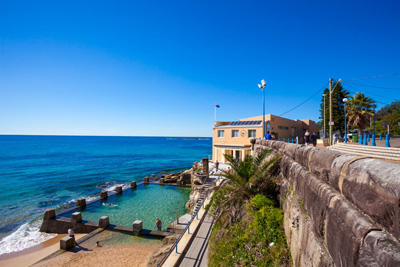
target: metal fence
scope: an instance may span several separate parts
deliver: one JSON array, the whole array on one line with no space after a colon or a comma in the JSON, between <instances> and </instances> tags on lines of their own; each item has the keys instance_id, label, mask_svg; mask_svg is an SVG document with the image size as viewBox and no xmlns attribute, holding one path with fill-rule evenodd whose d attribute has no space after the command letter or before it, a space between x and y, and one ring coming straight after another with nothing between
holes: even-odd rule
<instances>
[{"instance_id":1,"label":"metal fence","mask_svg":"<svg viewBox=\"0 0 400 267\"><path fill-rule=\"evenodd\" d=\"M190 235L190 225L196 216L196 219L198 219L198 215L199 211L201 208L202 206L204 209L204 203L205 201L208 197L208 192L207 194L203 199L202 203L198 207L187 224L187 225L176 240L175 241L171 247L166 253L162 259L157 263L157 267L162 266L162 265L173 250L174 248L175 250L175 252L178 253L178 243L181 239L185 233L187 231ZM200 190L200 195L202 194L204 187Z\"/></svg>"}]
</instances>

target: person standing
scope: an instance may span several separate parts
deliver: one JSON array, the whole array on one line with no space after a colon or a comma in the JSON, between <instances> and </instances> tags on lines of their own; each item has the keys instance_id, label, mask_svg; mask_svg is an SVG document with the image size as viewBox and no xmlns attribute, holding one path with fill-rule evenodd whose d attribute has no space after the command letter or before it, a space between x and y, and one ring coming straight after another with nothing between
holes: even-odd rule
<instances>
[{"instance_id":1,"label":"person standing","mask_svg":"<svg viewBox=\"0 0 400 267\"><path fill-rule=\"evenodd\" d=\"M308 130L307 129L304 137L305 141L305 145L308 146L310 142L310 134Z\"/></svg>"},{"instance_id":2,"label":"person standing","mask_svg":"<svg viewBox=\"0 0 400 267\"><path fill-rule=\"evenodd\" d=\"M334 134L333 137L333 143L335 146L336 142L337 144L338 138L337 134Z\"/></svg>"},{"instance_id":3,"label":"person standing","mask_svg":"<svg viewBox=\"0 0 400 267\"><path fill-rule=\"evenodd\" d=\"M318 137L314 131L312 137L311 135L311 140L314 147L316 147Z\"/></svg>"},{"instance_id":4,"label":"person standing","mask_svg":"<svg viewBox=\"0 0 400 267\"><path fill-rule=\"evenodd\" d=\"M154 230L157 226L157 231L161 231L162 229L162 223L160 219L158 217L155 224L155 225L153 229Z\"/></svg>"},{"instance_id":5,"label":"person standing","mask_svg":"<svg viewBox=\"0 0 400 267\"><path fill-rule=\"evenodd\" d=\"M218 160L216 160L215 166L216 170L216 174L218 172L219 164Z\"/></svg>"},{"instance_id":6,"label":"person standing","mask_svg":"<svg viewBox=\"0 0 400 267\"><path fill-rule=\"evenodd\" d=\"M270 132L271 131L268 131L266 136L266 140L272 140L272 136Z\"/></svg>"}]
</instances>

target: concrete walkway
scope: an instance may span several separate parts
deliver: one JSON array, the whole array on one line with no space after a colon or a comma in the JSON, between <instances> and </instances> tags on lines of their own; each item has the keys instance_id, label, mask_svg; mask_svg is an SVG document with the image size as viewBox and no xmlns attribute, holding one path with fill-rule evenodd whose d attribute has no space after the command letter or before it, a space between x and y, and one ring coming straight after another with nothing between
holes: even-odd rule
<instances>
[{"instance_id":1,"label":"concrete walkway","mask_svg":"<svg viewBox=\"0 0 400 267\"><path fill-rule=\"evenodd\" d=\"M198 231L192 241L188 250L182 257L182 261L177 265L184 267L190 267L194 266L199 267L199 266L204 267L208 266L208 245L212 227L213 225L213 218L207 214Z\"/></svg>"}]
</instances>

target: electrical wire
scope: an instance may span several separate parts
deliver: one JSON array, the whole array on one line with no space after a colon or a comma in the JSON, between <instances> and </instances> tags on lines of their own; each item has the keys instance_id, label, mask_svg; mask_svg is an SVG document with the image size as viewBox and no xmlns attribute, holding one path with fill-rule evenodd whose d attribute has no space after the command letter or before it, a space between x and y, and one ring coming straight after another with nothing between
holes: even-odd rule
<instances>
[{"instance_id":1,"label":"electrical wire","mask_svg":"<svg viewBox=\"0 0 400 267\"><path fill-rule=\"evenodd\" d=\"M393 74L389 74L376 76L366 77L360 78L346 79L342 79L342 81L350 81L361 80L372 79L379 78L388 77L400 75L400 73L395 73Z\"/></svg>"},{"instance_id":2,"label":"electrical wire","mask_svg":"<svg viewBox=\"0 0 400 267\"><path fill-rule=\"evenodd\" d=\"M392 100L392 99L387 97L375 94L371 94L369 93L367 94L372 95L374 96L383 98ZM354 90L360 90L355 87L351 85L347 84L346 86L347 88L349 87L353 89ZM384 102L375 101L378 103L384 104L387 105L387 103L382 103ZM348 91L354 94L356 94L356 93L349 90Z\"/></svg>"},{"instance_id":3,"label":"electrical wire","mask_svg":"<svg viewBox=\"0 0 400 267\"><path fill-rule=\"evenodd\" d=\"M350 82L345 81L344 83L346 84L350 84L355 85L367 87L374 88L386 89L393 90L400 90L400 88L384 87L377 86L373 86L361 84Z\"/></svg>"},{"instance_id":4,"label":"electrical wire","mask_svg":"<svg viewBox=\"0 0 400 267\"><path fill-rule=\"evenodd\" d=\"M293 108L279 115L280 116L284 115L290 112L299 107L308 101L316 95L321 91L325 89L328 84L327 82L322 88L317 91L311 96Z\"/></svg>"}]
</instances>

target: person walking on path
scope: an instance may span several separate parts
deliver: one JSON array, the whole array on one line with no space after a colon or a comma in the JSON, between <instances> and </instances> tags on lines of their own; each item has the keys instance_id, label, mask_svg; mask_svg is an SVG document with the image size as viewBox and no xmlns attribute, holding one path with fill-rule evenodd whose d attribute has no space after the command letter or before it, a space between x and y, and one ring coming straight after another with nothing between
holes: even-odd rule
<instances>
[{"instance_id":1,"label":"person walking on path","mask_svg":"<svg viewBox=\"0 0 400 267\"><path fill-rule=\"evenodd\" d=\"M314 147L316 147L318 137L314 131L312 137L311 135L311 140Z\"/></svg>"},{"instance_id":2,"label":"person walking on path","mask_svg":"<svg viewBox=\"0 0 400 267\"><path fill-rule=\"evenodd\" d=\"M337 144L338 138L337 134L334 134L333 137L333 143L335 146L336 142Z\"/></svg>"},{"instance_id":3,"label":"person walking on path","mask_svg":"<svg viewBox=\"0 0 400 267\"><path fill-rule=\"evenodd\" d=\"M162 229L162 223L160 219L158 217L155 224L155 225L153 229L154 230L157 226L157 231L161 231Z\"/></svg>"},{"instance_id":4,"label":"person walking on path","mask_svg":"<svg viewBox=\"0 0 400 267\"><path fill-rule=\"evenodd\" d=\"M272 140L272 136L270 132L271 131L268 131L266 136L266 140Z\"/></svg>"},{"instance_id":5,"label":"person walking on path","mask_svg":"<svg viewBox=\"0 0 400 267\"><path fill-rule=\"evenodd\" d=\"M310 142L310 134L308 130L307 129L304 137L305 141L305 145L308 146Z\"/></svg>"},{"instance_id":6,"label":"person walking on path","mask_svg":"<svg viewBox=\"0 0 400 267\"><path fill-rule=\"evenodd\" d=\"M218 160L216 160L215 166L216 170L216 174L218 172L219 164Z\"/></svg>"}]
</instances>

